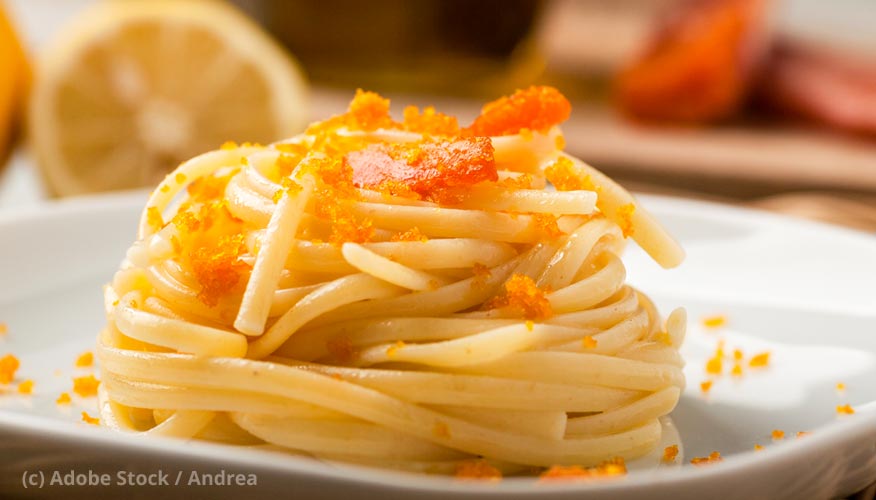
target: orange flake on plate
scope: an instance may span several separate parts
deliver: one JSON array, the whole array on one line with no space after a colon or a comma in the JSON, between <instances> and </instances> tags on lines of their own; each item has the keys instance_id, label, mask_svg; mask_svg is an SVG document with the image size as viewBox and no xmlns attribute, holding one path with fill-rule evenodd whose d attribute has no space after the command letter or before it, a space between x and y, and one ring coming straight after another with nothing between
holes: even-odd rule
<instances>
[{"instance_id":1,"label":"orange flake on plate","mask_svg":"<svg viewBox=\"0 0 876 500\"><path fill-rule=\"evenodd\" d=\"M73 391L80 396L85 397L96 396L100 381L94 377L94 374L81 377L77 377L73 379Z\"/></svg>"},{"instance_id":2,"label":"orange flake on plate","mask_svg":"<svg viewBox=\"0 0 876 500\"><path fill-rule=\"evenodd\" d=\"M706 457L695 457L691 459L691 464L696 465L706 465L715 463L719 462L723 460L719 452L714 451Z\"/></svg>"},{"instance_id":3,"label":"orange flake on plate","mask_svg":"<svg viewBox=\"0 0 876 500\"><path fill-rule=\"evenodd\" d=\"M100 419L95 417L91 417L87 412L83 411L81 413L81 417L82 421L88 424L95 425L99 425L100 421Z\"/></svg>"},{"instance_id":4,"label":"orange flake on plate","mask_svg":"<svg viewBox=\"0 0 876 500\"><path fill-rule=\"evenodd\" d=\"M0 384L8 384L14 379L16 371L17 371L20 365L18 358L11 354L8 354L1 358L0 359Z\"/></svg>"},{"instance_id":5,"label":"orange flake on plate","mask_svg":"<svg viewBox=\"0 0 876 500\"><path fill-rule=\"evenodd\" d=\"M75 366L80 368L85 367L89 367L93 365L94 358L92 351L86 351L78 356L75 362Z\"/></svg>"},{"instance_id":6,"label":"orange flake on plate","mask_svg":"<svg viewBox=\"0 0 876 500\"><path fill-rule=\"evenodd\" d=\"M479 480L498 481L502 479L502 475L501 471L484 460L466 460L459 463L456 468L454 476L458 479L469 480Z\"/></svg>"},{"instance_id":7,"label":"orange flake on plate","mask_svg":"<svg viewBox=\"0 0 876 500\"><path fill-rule=\"evenodd\" d=\"M20 383L17 388L17 392L24 395L28 395L32 394L33 389L34 385L34 381L29 379Z\"/></svg>"},{"instance_id":8,"label":"orange flake on plate","mask_svg":"<svg viewBox=\"0 0 876 500\"><path fill-rule=\"evenodd\" d=\"M672 445L664 448L662 459L663 462L673 462L677 458L679 451L678 445Z\"/></svg>"},{"instance_id":9,"label":"orange flake on plate","mask_svg":"<svg viewBox=\"0 0 876 500\"><path fill-rule=\"evenodd\" d=\"M844 404L846 405L838 405L836 408L836 413L842 415L851 415L855 413L855 410L848 404Z\"/></svg>"},{"instance_id":10,"label":"orange flake on plate","mask_svg":"<svg viewBox=\"0 0 876 500\"><path fill-rule=\"evenodd\" d=\"M724 326L726 323L726 317L722 315L716 315L703 318L702 323L705 327L710 328L718 328Z\"/></svg>"},{"instance_id":11,"label":"orange flake on plate","mask_svg":"<svg viewBox=\"0 0 876 500\"><path fill-rule=\"evenodd\" d=\"M770 352L764 352L756 355L751 358L749 362L749 366L753 368L757 368L764 367L768 366L770 359Z\"/></svg>"}]
</instances>

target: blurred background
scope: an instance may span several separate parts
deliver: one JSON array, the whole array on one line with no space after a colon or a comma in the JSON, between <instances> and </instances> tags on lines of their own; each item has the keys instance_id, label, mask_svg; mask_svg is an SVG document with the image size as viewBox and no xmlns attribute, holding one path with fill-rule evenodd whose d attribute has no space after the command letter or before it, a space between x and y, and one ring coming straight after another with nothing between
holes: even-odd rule
<instances>
[{"instance_id":1,"label":"blurred background","mask_svg":"<svg viewBox=\"0 0 876 500\"><path fill-rule=\"evenodd\" d=\"M152 185L181 160L219 146L224 140L270 142L301 131L307 122L343 111L357 87L373 90L392 98L398 114L405 104L433 105L467 123L486 101L534 83L555 85L573 101L573 115L564 126L568 149L636 191L704 199L755 207L876 232L876 3L872 0L435 0L242 0L207 2L148 0L0 0L0 210L24 207L52 198Z\"/></svg>"}]
</instances>

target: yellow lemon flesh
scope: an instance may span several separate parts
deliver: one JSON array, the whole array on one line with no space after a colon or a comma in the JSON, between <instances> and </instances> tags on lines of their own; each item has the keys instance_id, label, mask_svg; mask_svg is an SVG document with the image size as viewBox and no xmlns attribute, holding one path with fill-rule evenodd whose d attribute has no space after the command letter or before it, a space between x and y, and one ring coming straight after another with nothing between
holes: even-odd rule
<instances>
[{"instance_id":1,"label":"yellow lemon flesh","mask_svg":"<svg viewBox=\"0 0 876 500\"><path fill-rule=\"evenodd\" d=\"M4 4L0 3L0 167L4 163L10 152L13 136L16 130L16 125L21 114L22 106L29 83L29 68L22 47L10 22L3 9Z\"/></svg>"},{"instance_id":2,"label":"yellow lemon flesh","mask_svg":"<svg viewBox=\"0 0 876 500\"><path fill-rule=\"evenodd\" d=\"M307 118L304 79L295 61L258 27L232 7L213 1L132 0L121 2L101 2L79 16L47 49L38 62L37 82L30 98L29 136L32 148L51 191L61 196L153 185L180 162L228 141L270 142L297 133L304 127Z\"/></svg>"}]
</instances>

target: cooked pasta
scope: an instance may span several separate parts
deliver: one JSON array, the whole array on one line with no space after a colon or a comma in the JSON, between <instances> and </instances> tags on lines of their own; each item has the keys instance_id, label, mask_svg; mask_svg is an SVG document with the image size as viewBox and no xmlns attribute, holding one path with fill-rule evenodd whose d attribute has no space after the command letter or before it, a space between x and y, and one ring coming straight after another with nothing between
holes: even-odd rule
<instances>
[{"instance_id":1,"label":"cooked pasta","mask_svg":"<svg viewBox=\"0 0 876 500\"><path fill-rule=\"evenodd\" d=\"M533 87L489 104L471 126L461 128L454 117L409 107L400 123L390 118L388 101L373 93L358 91L347 113L310 126L305 133L269 146L229 144L180 165L150 196L140 222L138 235L105 293L107 324L99 339L101 422L117 430L246 445L266 444L325 459L436 473L451 473L466 461L482 458L505 473L555 465L592 465L613 457L632 458L648 453L660 440L659 418L673 410L684 382L679 348L685 333L685 312L678 308L664 322L647 296L625 284L625 268L619 257L629 236L664 267L675 267L684 258L682 249L624 189L586 163L563 152L560 124L570 113L568 101L552 87Z\"/></svg>"}]
</instances>

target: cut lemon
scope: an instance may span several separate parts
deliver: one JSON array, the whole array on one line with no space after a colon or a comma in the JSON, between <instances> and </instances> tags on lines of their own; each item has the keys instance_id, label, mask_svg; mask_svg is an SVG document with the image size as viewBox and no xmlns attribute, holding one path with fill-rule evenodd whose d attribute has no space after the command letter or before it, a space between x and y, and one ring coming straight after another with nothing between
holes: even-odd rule
<instances>
[{"instance_id":1,"label":"cut lemon","mask_svg":"<svg viewBox=\"0 0 876 500\"><path fill-rule=\"evenodd\" d=\"M4 11L2 2L0 2L0 166L2 166L10 151L13 137L16 131L16 126L22 110L29 79L29 68L21 46L11 23Z\"/></svg>"},{"instance_id":2,"label":"cut lemon","mask_svg":"<svg viewBox=\"0 0 876 500\"><path fill-rule=\"evenodd\" d=\"M47 48L38 63L37 82L31 96L29 128L30 143L51 191L61 196L153 185L178 163L228 141L270 142L297 133L306 125L305 82L296 62L255 24L229 5L211 1L134 0L99 3L83 13Z\"/></svg>"}]
</instances>

